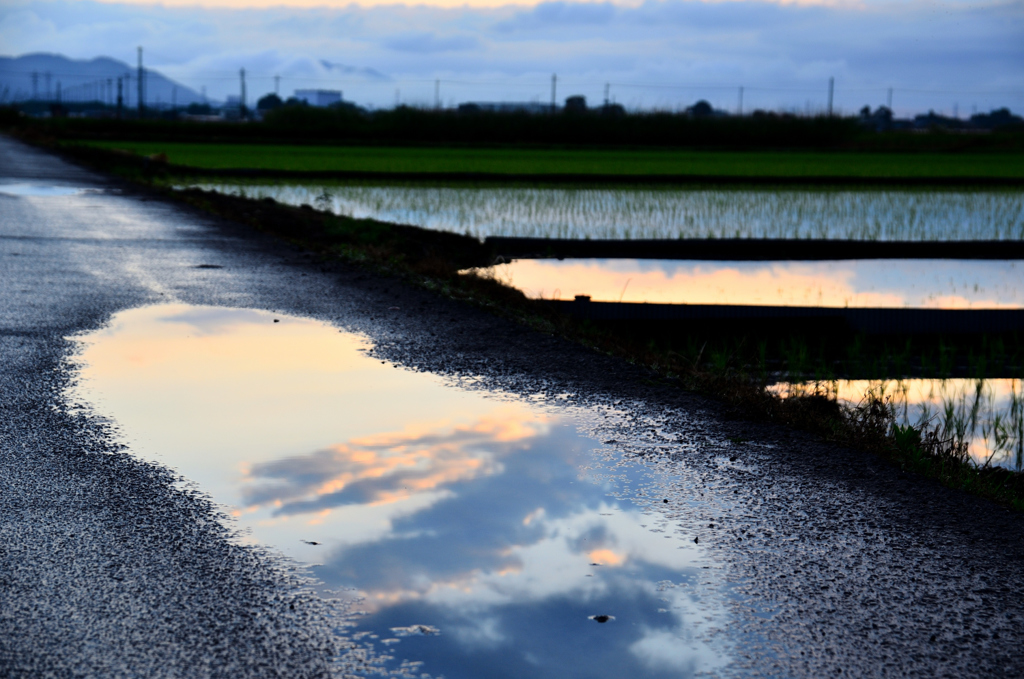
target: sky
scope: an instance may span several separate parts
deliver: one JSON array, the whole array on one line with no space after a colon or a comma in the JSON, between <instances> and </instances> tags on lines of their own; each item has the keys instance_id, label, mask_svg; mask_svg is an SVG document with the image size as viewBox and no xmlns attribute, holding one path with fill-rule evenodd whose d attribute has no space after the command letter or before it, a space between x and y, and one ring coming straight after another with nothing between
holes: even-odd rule
<instances>
[{"instance_id":1,"label":"sky","mask_svg":"<svg viewBox=\"0 0 1024 679\"><path fill-rule=\"evenodd\" d=\"M4 0L0 7L0 45L5 57L48 51L83 60L104 55L134 64L137 46L143 46L146 65L216 99L239 92L239 70L245 67L249 96L275 90L286 96L300 88L342 89L345 99L367 106L456 104L465 101L550 101L554 74L556 99L582 93L592 105L609 98L630 108L678 110L702 98L729 112L742 108L818 112L826 107L829 78L835 79L835 108L846 113L886 104L889 87L897 115L934 111L963 116L1001 106L1024 112L1024 0L794 0L675 0L611 2L504 2L500 0L430 0L418 3L254 0L126 2Z\"/></svg>"}]
</instances>

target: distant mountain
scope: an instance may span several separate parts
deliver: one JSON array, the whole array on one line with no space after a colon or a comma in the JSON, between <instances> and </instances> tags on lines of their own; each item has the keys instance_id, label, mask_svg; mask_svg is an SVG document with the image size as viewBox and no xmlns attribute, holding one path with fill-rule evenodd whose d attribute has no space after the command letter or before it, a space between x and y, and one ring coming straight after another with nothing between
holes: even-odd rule
<instances>
[{"instance_id":1,"label":"distant mountain","mask_svg":"<svg viewBox=\"0 0 1024 679\"><path fill-rule=\"evenodd\" d=\"M138 99L137 69L128 64L111 58L101 57L90 60L75 60L56 54L35 53L14 57L0 57L0 103L37 99L47 101L56 101L59 89L61 99L66 102L85 101L99 101L111 104L116 103L118 77L122 79L126 107L136 107ZM169 106L173 101L179 106L186 106L191 103L203 103L204 99L199 93L174 81L151 69L145 69L144 97L146 106Z\"/></svg>"}]
</instances>

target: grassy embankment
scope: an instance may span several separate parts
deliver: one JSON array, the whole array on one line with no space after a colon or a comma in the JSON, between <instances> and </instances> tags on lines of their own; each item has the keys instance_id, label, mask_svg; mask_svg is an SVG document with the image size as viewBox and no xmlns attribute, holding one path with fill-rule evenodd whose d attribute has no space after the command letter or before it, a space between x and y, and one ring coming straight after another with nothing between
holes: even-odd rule
<instances>
[{"instance_id":1,"label":"grassy embankment","mask_svg":"<svg viewBox=\"0 0 1024 679\"><path fill-rule=\"evenodd\" d=\"M240 169L291 172L330 172L545 175L610 175L638 177L666 175L687 176L819 178L826 177L915 178L972 177L983 178L1024 178L1024 155L1001 153L914 153L823 151L746 151L663 149L389 147L203 143L115 140L79 142L99 149L128 151L141 156L164 154L171 165L214 170Z\"/></svg>"},{"instance_id":2,"label":"grassy embankment","mask_svg":"<svg viewBox=\"0 0 1024 679\"><path fill-rule=\"evenodd\" d=\"M153 164L145 165L140 158L79 146L64 150L79 159L134 180L145 182L166 195L314 250L326 258L341 258L409 281L456 299L481 306L547 333L555 333L600 351L651 367L663 384L680 386L714 396L743 418L775 421L817 433L827 440L874 452L906 470L936 479L948 486L985 497L1024 511L1024 476L996 468L977 468L967 458L965 442L938 432L898 426L892 404L876 399L851 408L823 396L782 399L767 391L763 369L743 358L744 350L702 346L694 356L643 340L582 323L548 310L514 290L484 276L462 275L458 271L488 261L484 247L476 239L367 220L356 220L305 208L286 207L269 200L259 201L192 190L178 193L152 181Z\"/></svg>"}]
</instances>

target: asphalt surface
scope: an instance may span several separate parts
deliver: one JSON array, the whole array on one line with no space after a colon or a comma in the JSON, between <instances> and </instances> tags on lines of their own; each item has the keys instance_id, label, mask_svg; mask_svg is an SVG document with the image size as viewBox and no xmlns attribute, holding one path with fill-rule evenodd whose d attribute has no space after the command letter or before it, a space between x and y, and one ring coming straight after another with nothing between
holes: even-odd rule
<instances>
[{"instance_id":1,"label":"asphalt surface","mask_svg":"<svg viewBox=\"0 0 1024 679\"><path fill-rule=\"evenodd\" d=\"M733 622L726 631L736 660L727 674L795 676L1024 676L1024 522L1020 515L906 474L862 453L833 448L801 433L726 417L713 403L651 382L641 369L508 323L479 310L337 262L328 263L240 227L164 201L0 137L0 182L94 189L67 196L0 196L0 676L297 677L357 673L368 658L331 630L340 612L312 593L302 573L274 554L230 540L230 524L201 492L181 486L170 472L138 460L117 445L113 424L68 407L63 395L73 375L68 366L71 335L96 329L120 309L167 301L265 309L320 318L372 338L377 356L406 367L472 379L479 387L560 399L570 408L617 404L627 415L598 432L657 471L665 520L699 538L727 586Z\"/></svg>"}]
</instances>

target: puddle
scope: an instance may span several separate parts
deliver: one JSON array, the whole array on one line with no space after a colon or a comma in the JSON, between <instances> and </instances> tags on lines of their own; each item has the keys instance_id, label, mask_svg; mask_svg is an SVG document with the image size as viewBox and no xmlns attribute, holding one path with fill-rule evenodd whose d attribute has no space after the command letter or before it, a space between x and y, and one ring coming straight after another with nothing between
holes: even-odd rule
<instances>
[{"instance_id":1,"label":"puddle","mask_svg":"<svg viewBox=\"0 0 1024 679\"><path fill-rule=\"evenodd\" d=\"M87 193L99 193L103 190L75 187L46 185L27 183L12 183L8 184L0 184L0 194L23 197L46 197L80 195Z\"/></svg>"},{"instance_id":2,"label":"puddle","mask_svg":"<svg viewBox=\"0 0 1024 679\"><path fill-rule=\"evenodd\" d=\"M1024 262L1001 260L851 260L835 262L721 262L658 260L581 259L577 260L519 260L484 270L486 274L517 288L532 298L573 300L576 295L588 295L595 301L705 304L968 309L1024 307Z\"/></svg>"},{"instance_id":3,"label":"puddle","mask_svg":"<svg viewBox=\"0 0 1024 679\"><path fill-rule=\"evenodd\" d=\"M1024 381L1017 379L957 379L851 380L840 380L822 383L781 383L769 388L781 395L822 392L834 395L841 401L854 405L861 403L868 394L891 399L901 424L928 425L939 428L944 438L952 437L968 443L970 456L977 463L1024 471Z\"/></svg>"},{"instance_id":4,"label":"puddle","mask_svg":"<svg viewBox=\"0 0 1024 679\"><path fill-rule=\"evenodd\" d=\"M268 197L289 205L307 204L342 215L407 224L477 236L621 239L730 238L790 238L878 240L994 240L1024 238L1024 191L946 191L681 189L670 187L576 187L572 188L393 186L344 185L320 183L298 184L264 184L252 182L208 182L188 185L257 199Z\"/></svg>"},{"instance_id":5,"label":"puddle","mask_svg":"<svg viewBox=\"0 0 1024 679\"><path fill-rule=\"evenodd\" d=\"M356 642L389 657L388 670L453 678L495 674L537 677L594 676L681 677L716 670L729 662L730 648L721 631L728 623L722 590L698 545L641 497L649 472L588 435L588 413L463 389L430 374L411 372L368 356L366 341L318 321L259 311L162 304L118 313L106 328L79 339L79 383L72 396L114 421L133 453L173 468L225 505L253 542L270 545L309 567L328 589L357 591L367 614L350 633Z\"/></svg>"}]
</instances>

